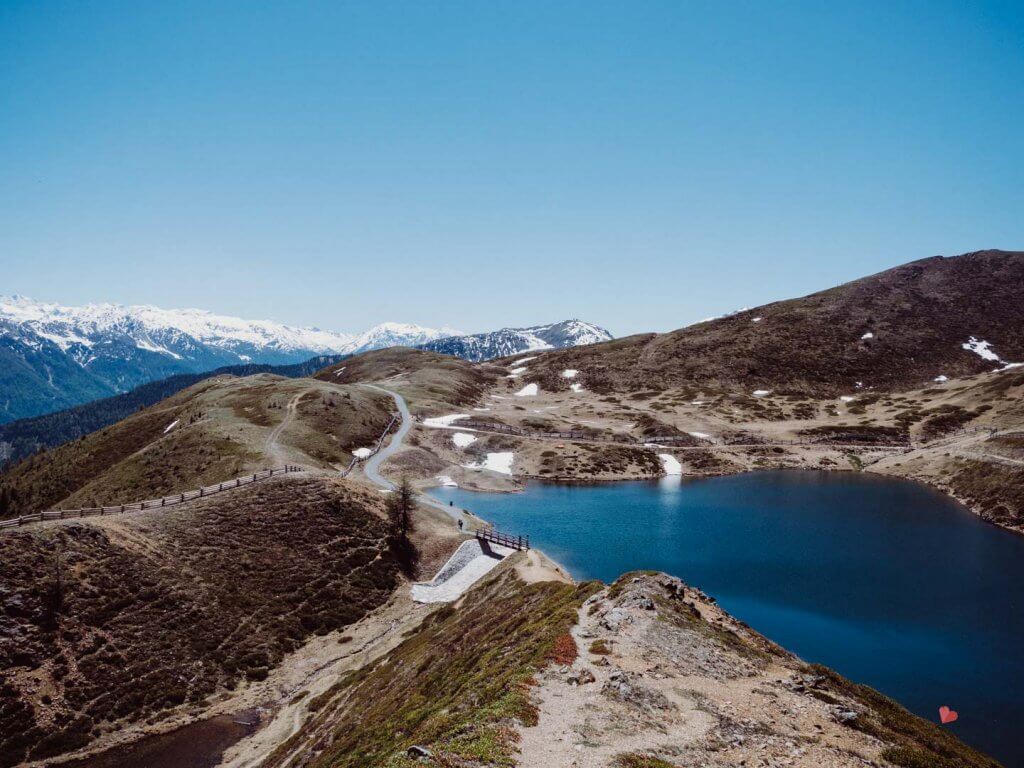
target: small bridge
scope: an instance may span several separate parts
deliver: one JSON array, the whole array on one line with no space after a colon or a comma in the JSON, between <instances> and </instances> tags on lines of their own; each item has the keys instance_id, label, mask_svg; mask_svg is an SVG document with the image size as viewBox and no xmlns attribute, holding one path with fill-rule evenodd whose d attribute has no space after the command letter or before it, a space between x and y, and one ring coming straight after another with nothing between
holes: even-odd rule
<instances>
[{"instance_id":1,"label":"small bridge","mask_svg":"<svg viewBox=\"0 0 1024 768\"><path fill-rule=\"evenodd\" d=\"M529 536L514 536L497 531L492 527L488 527L479 529L474 532L475 537L480 540L523 551L530 549Z\"/></svg>"}]
</instances>

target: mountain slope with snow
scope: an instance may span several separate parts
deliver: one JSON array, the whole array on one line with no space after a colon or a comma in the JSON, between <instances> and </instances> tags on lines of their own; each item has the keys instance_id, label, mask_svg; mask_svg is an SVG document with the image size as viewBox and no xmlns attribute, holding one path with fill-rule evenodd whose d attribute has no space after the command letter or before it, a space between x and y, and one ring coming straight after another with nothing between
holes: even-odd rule
<instances>
[{"instance_id":1,"label":"mountain slope with snow","mask_svg":"<svg viewBox=\"0 0 1024 768\"><path fill-rule=\"evenodd\" d=\"M609 332L595 325L574 319L548 325L514 329L506 328L493 332L442 338L420 345L422 349L452 355L476 362L507 356L527 351L565 348L608 341L613 338Z\"/></svg>"},{"instance_id":2,"label":"mountain slope with snow","mask_svg":"<svg viewBox=\"0 0 1024 768\"><path fill-rule=\"evenodd\" d=\"M447 328L441 330L387 322L358 335L289 326L271 321L250 321L194 309L168 310L150 306L123 306L111 304L92 304L82 307L67 307L18 296L0 298L0 423L57 410L129 390L142 384L179 373L197 373L229 365L252 363L281 365L301 362L320 354L350 354L391 346L413 346L458 333Z\"/></svg>"}]
</instances>

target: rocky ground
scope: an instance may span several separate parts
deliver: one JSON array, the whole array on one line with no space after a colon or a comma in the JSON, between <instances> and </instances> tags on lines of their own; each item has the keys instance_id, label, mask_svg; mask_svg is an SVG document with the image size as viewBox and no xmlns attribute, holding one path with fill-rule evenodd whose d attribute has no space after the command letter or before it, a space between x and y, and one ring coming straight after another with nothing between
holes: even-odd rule
<instances>
[{"instance_id":1,"label":"rocky ground","mask_svg":"<svg viewBox=\"0 0 1024 768\"><path fill-rule=\"evenodd\" d=\"M604 768L646 766L658 768L730 766L787 766L859 768L868 765L996 765L964 747L937 727L913 717L872 692L858 688L826 670L810 667L723 612L710 597L665 574L629 574L584 602L571 636L579 654L572 663L548 666L539 676L533 697L539 711L536 726L520 728L519 764L525 768Z\"/></svg>"}]
</instances>

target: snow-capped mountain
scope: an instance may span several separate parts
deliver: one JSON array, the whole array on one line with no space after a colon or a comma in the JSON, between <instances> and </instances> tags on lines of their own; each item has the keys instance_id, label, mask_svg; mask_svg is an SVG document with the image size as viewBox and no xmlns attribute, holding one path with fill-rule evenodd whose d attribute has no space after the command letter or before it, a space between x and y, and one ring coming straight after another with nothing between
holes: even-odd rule
<instances>
[{"instance_id":1,"label":"snow-capped mountain","mask_svg":"<svg viewBox=\"0 0 1024 768\"><path fill-rule=\"evenodd\" d=\"M413 346L459 333L448 328L436 329L388 322L357 335L289 326L271 321L249 321L194 309L168 310L150 306L123 306L111 304L92 304L82 307L67 307L16 296L0 298L0 423L56 410L132 389L141 384L178 373L199 372L240 363L284 364L301 362L320 354L348 354L395 345Z\"/></svg>"},{"instance_id":2,"label":"snow-capped mountain","mask_svg":"<svg viewBox=\"0 0 1024 768\"><path fill-rule=\"evenodd\" d=\"M553 324L526 328L507 328L492 332L443 338L422 344L421 348L474 361L479 361L502 357L526 351L569 347L596 343L610 340L614 337L606 330L595 325L574 319Z\"/></svg>"}]
</instances>

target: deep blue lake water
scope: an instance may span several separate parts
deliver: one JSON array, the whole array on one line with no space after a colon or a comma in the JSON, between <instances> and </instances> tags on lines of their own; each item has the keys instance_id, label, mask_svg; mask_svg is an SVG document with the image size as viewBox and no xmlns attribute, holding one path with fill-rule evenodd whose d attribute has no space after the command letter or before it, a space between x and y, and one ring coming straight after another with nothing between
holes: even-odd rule
<instances>
[{"instance_id":1,"label":"deep blue lake water","mask_svg":"<svg viewBox=\"0 0 1024 768\"><path fill-rule=\"evenodd\" d=\"M664 570L715 596L726 609L805 660L825 664L853 680L873 686L933 722L942 704L959 711L960 719L949 727L963 740L1000 759L1009 768L1024 768L1024 538L984 523L950 498L916 483L866 474L785 471L753 473L713 479L618 483L594 486L532 484L521 494L483 494L447 488L433 491L435 497L463 507L510 533L529 535L532 543L566 566L576 578L611 581L629 569Z\"/></svg>"}]
</instances>

